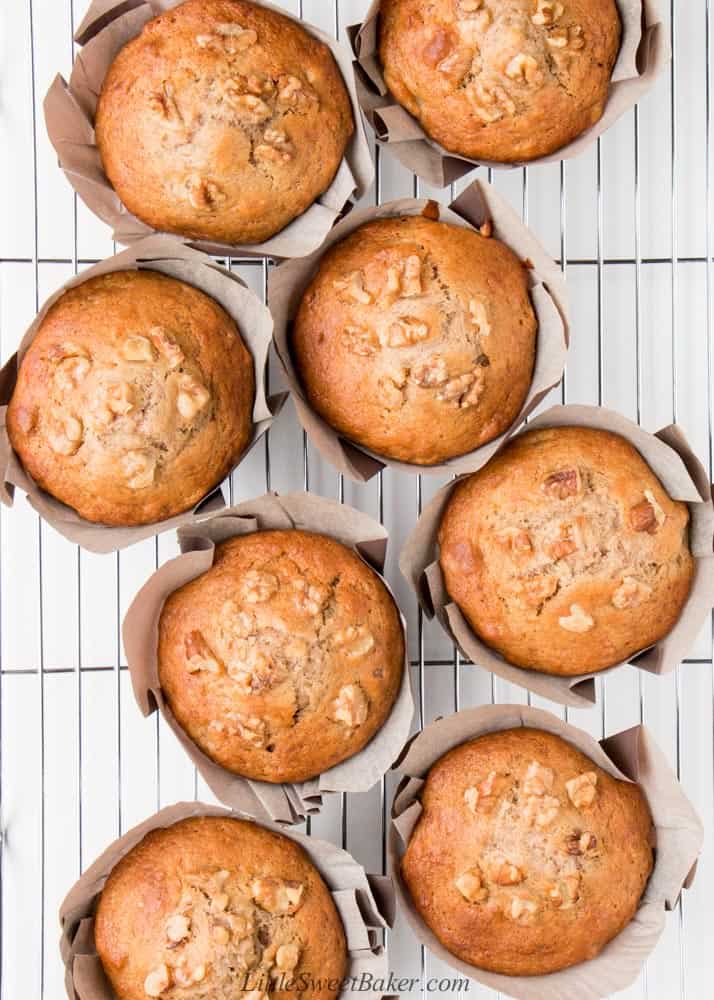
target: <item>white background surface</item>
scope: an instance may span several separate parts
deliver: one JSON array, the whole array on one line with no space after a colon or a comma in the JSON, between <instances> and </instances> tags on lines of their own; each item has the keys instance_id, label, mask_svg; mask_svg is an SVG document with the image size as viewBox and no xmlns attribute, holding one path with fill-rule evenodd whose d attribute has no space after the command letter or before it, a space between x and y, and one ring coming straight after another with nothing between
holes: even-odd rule
<instances>
[{"instance_id":1,"label":"white background surface","mask_svg":"<svg viewBox=\"0 0 714 1000\"><path fill-rule=\"evenodd\" d=\"M119 623L129 601L154 567L176 551L171 536L145 542L119 555L95 556L80 551L44 526L20 496L13 510L2 510L0 525L0 663L2 670L2 1000L61 1000L64 994L58 948L57 906L76 877L113 838L166 803L208 795L170 733L155 719L143 721L133 701L120 642ZM673 0L675 62L637 112L628 114L588 154L566 164L495 173L494 180L557 259L565 258L573 312L573 341L565 383L551 401L602 403L616 408L653 431L677 418L707 465L712 466L710 337L712 328L710 0ZM107 228L77 202L58 167L44 130L41 101L55 72L70 73L73 28L84 14L85 1L5 0L0 53L0 259L0 353L5 361L43 300L76 270L114 252ZM624 995L633 1000L711 997L714 975L714 835L711 630L708 626L677 673L659 680L627 667L601 683L597 708L569 712L570 720L600 737L644 720L664 749L706 824L706 841L695 887L684 895L642 977ZM420 623L413 600L396 569L397 554L422 500L426 502L442 481L387 473L363 487L343 483L305 442L290 405L270 435L269 453L261 443L230 484L233 499L303 487L344 500L384 520L391 530L389 575L409 620L414 683L424 721L471 704L526 700L526 694L473 667L459 667L438 626ZM391 777L366 795L331 798L311 825L313 833L341 842L372 871L384 864L383 812L395 783ZM345 27L361 19L369 0L283 0L283 8L345 38ZM392 968L402 976L447 976L447 969L422 952L400 919L390 938ZM448 199L448 192L429 192L385 152L378 159L379 181L364 203L420 193ZM233 265L262 296L267 265L233 261ZM661 0L667 25L672 21L669 0ZM473 983L469 997L490 993ZM563 710L534 698L533 704Z\"/></svg>"}]
</instances>

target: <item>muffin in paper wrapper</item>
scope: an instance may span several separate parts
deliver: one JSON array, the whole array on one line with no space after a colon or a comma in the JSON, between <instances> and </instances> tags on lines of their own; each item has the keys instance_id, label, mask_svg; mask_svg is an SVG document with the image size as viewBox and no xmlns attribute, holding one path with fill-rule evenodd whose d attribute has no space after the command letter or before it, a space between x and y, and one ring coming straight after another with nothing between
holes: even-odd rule
<instances>
[{"instance_id":1,"label":"muffin in paper wrapper","mask_svg":"<svg viewBox=\"0 0 714 1000\"><path fill-rule=\"evenodd\" d=\"M681 429L674 424L652 435L614 411L598 407L569 405L554 407L530 421L525 431L542 427L571 426L595 428L618 434L634 446L656 475L671 498L687 503L690 515L689 538L695 569L691 590L677 622L672 630L656 644L631 656L628 660L602 671L565 677L522 668L511 664L476 635L459 608L448 596L439 562L438 533L443 513L458 479L444 486L424 510L400 554L400 569L414 590L428 617L436 616L446 632L472 663L552 701L575 707L590 707L596 700L596 679L628 663L658 676L669 673L683 660L714 605L714 508L712 502L712 488L705 470L690 448Z\"/></svg>"},{"instance_id":2,"label":"muffin in paper wrapper","mask_svg":"<svg viewBox=\"0 0 714 1000\"><path fill-rule=\"evenodd\" d=\"M178 530L182 554L156 571L133 600L123 622L123 638L136 701L145 717L158 709L217 798L237 813L283 824L295 824L321 808L323 795L332 792L364 792L373 786L389 769L399 755L409 735L414 710L405 641L405 662L401 684L389 717L367 745L356 754L306 782L276 784L241 777L211 760L193 741L175 719L160 687L157 661L158 623L164 602L176 589L207 571L213 564L216 545L230 538L259 531L301 529L331 537L353 550L382 578L387 542L387 530L368 516L339 503L306 493L295 493L282 496L272 493L225 510L210 519Z\"/></svg>"},{"instance_id":3,"label":"muffin in paper wrapper","mask_svg":"<svg viewBox=\"0 0 714 1000\"><path fill-rule=\"evenodd\" d=\"M375 984L376 989L362 988L359 994L375 1000L393 1000L379 991L379 983L388 977L387 953L378 941L382 931L393 924L395 912L394 890L389 877L368 874L348 853L329 843L265 823L266 828L291 838L303 848L327 885L344 926L348 950L348 965L343 996L348 995L350 979ZM177 804L162 810L115 841L84 873L69 892L60 908L61 939L60 950L65 969L65 985L69 1000L116 1000L116 996L106 976L96 951L94 937L94 917L97 901L114 866L151 831L168 827L183 819L199 816L232 817L230 810L194 802Z\"/></svg>"},{"instance_id":4,"label":"muffin in paper wrapper","mask_svg":"<svg viewBox=\"0 0 714 1000\"><path fill-rule=\"evenodd\" d=\"M94 117L104 78L113 60L123 46L139 34L146 23L157 15L178 5L183 0L94 0L75 34L75 41L83 47L75 59L69 84L59 74L55 77L44 99L45 122L50 139L67 179L89 209L112 228L114 240L124 245L130 245L156 231L127 211L104 172L94 133ZM336 61L351 101L355 130L331 185L306 211L269 239L259 244L233 245L185 237L185 241L206 252L223 256L271 256L282 258L303 256L320 245L352 196L361 197L372 183L374 168L358 102L350 51L332 37L265 0L250 0L300 24L308 33L327 45Z\"/></svg>"},{"instance_id":5,"label":"muffin in paper wrapper","mask_svg":"<svg viewBox=\"0 0 714 1000\"><path fill-rule=\"evenodd\" d=\"M476 181L447 208L432 201L413 199L396 200L377 207L353 211L336 225L320 249L307 257L282 263L269 274L268 299L273 318L275 346L302 425L319 451L340 473L364 483L385 467L417 474L447 475L475 471L488 461L551 390L560 382L565 364L569 339L567 292L561 271L509 205L487 183ZM307 399L291 356L290 345L291 326L306 290L316 271L325 252L364 224L377 219L419 215L467 228L477 229L490 221L494 237L508 246L524 263L528 270L529 293L538 323L535 363L531 385L517 418L504 433L473 451L438 464L424 466L391 460L344 438L316 413Z\"/></svg>"},{"instance_id":6,"label":"muffin in paper wrapper","mask_svg":"<svg viewBox=\"0 0 714 1000\"><path fill-rule=\"evenodd\" d=\"M226 506L219 483L192 509L160 522L132 527L107 526L90 522L40 488L23 467L10 442L6 426L6 411L14 390L21 362L47 313L66 291L94 277L124 270L152 270L192 285L216 301L236 323L244 343L253 358L256 393L253 408L253 435L235 467L241 463L250 450L270 427L285 401L285 393L266 398L265 382L272 331L272 321L268 310L238 276L221 267L205 255L166 236L154 235L74 276L47 300L24 336L17 351L0 370L0 500L8 506L12 506L16 487L24 491L32 507L64 537L95 553L111 552L171 529L190 524Z\"/></svg>"},{"instance_id":7,"label":"muffin in paper wrapper","mask_svg":"<svg viewBox=\"0 0 714 1000\"><path fill-rule=\"evenodd\" d=\"M577 156L591 145L650 90L658 76L672 57L666 26L662 21L657 0L615 0L623 27L621 46L612 74L609 94L601 120L554 153L521 163L503 163L485 160L474 160L449 152L428 136L416 118L397 102L387 88L379 56L379 22L380 0L373 0L363 22L348 29L354 53L358 97L364 114L372 126L379 144L388 148L404 166L434 187L444 187L458 180L478 166L511 169L522 166L557 162Z\"/></svg>"},{"instance_id":8,"label":"muffin in paper wrapper","mask_svg":"<svg viewBox=\"0 0 714 1000\"><path fill-rule=\"evenodd\" d=\"M627 987L635 980L663 930L667 911L674 908L683 888L691 886L703 840L703 825L648 730L641 725L596 742L590 735L545 711L519 705L495 705L464 710L430 724L412 740L396 767L404 775L393 800L388 845L388 858L399 904L418 940L448 966L495 991L522 1000L598 1000ZM489 972L463 962L446 950L419 915L400 873L401 859L421 813L419 795L430 767L452 748L487 733L526 726L552 733L569 742L614 778L638 783L649 805L653 820L655 864L634 919L593 959L554 973L527 977L510 976Z\"/></svg>"}]
</instances>

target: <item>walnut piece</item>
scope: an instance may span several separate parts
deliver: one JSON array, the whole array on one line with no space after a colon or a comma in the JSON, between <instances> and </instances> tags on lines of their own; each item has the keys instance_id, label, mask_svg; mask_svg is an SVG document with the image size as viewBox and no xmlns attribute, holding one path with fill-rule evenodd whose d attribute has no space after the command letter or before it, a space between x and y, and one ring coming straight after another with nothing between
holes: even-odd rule
<instances>
[{"instance_id":1,"label":"walnut piece","mask_svg":"<svg viewBox=\"0 0 714 1000\"><path fill-rule=\"evenodd\" d=\"M591 805L595 798L597 781L597 774L594 772L585 772L575 778L571 779L565 783L567 793L573 805L578 809Z\"/></svg>"},{"instance_id":2,"label":"walnut piece","mask_svg":"<svg viewBox=\"0 0 714 1000\"><path fill-rule=\"evenodd\" d=\"M562 15L564 11L562 3L551 0L537 0L537 9L531 19L534 24L542 26L549 26L555 23Z\"/></svg>"},{"instance_id":3,"label":"walnut piece","mask_svg":"<svg viewBox=\"0 0 714 1000\"><path fill-rule=\"evenodd\" d=\"M529 897L517 896L512 899L506 913L513 919L516 920L523 918L527 920L536 914L538 910L538 903Z\"/></svg>"},{"instance_id":4,"label":"walnut piece","mask_svg":"<svg viewBox=\"0 0 714 1000\"><path fill-rule=\"evenodd\" d=\"M491 331L491 327L488 318L486 306L482 300L473 298L469 302L469 316L471 321L476 328L480 336L487 337Z\"/></svg>"},{"instance_id":5,"label":"walnut piece","mask_svg":"<svg viewBox=\"0 0 714 1000\"><path fill-rule=\"evenodd\" d=\"M504 88L498 85L489 85L478 79L466 89L466 93L476 115L485 124L489 124L499 120L506 115L514 115L517 107Z\"/></svg>"},{"instance_id":6,"label":"walnut piece","mask_svg":"<svg viewBox=\"0 0 714 1000\"><path fill-rule=\"evenodd\" d=\"M570 616L563 616L558 619L560 627L570 632L577 633L584 633L593 628L595 623L593 618L585 612L583 608L578 604L570 604Z\"/></svg>"},{"instance_id":7,"label":"walnut piece","mask_svg":"<svg viewBox=\"0 0 714 1000\"><path fill-rule=\"evenodd\" d=\"M333 280L333 288L344 293L346 297L357 303L365 305L371 304L372 300L372 296L364 287L364 277L361 271L356 271L351 273L342 279Z\"/></svg>"},{"instance_id":8,"label":"walnut piece","mask_svg":"<svg viewBox=\"0 0 714 1000\"><path fill-rule=\"evenodd\" d=\"M79 449L83 440L83 422L77 417L57 411L53 416L54 423L47 435L48 443L55 453L68 457L74 455Z\"/></svg>"},{"instance_id":9,"label":"walnut piece","mask_svg":"<svg viewBox=\"0 0 714 1000\"><path fill-rule=\"evenodd\" d=\"M176 342L162 327L157 326L152 328L149 332L151 339L159 352L163 355L170 369L173 369L180 366L184 360L184 354L180 346Z\"/></svg>"},{"instance_id":10,"label":"walnut piece","mask_svg":"<svg viewBox=\"0 0 714 1000\"><path fill-rule=\"evenodd\" d=\"M412 377L416 384L424 388L430 388L440 386L447 382L449 375L446 363L443 357L437 355L433 355L419 362L412 369Z\"/></svg>"},{"instance_id":11,"label":"walnut piece","mask_svg":"<svg viewBox=\"0 0 714 1000\"><path fill-rule=\"evenodd\" d=\"M154 349L149 339L145 337L137 335L132 335L127 337L122 346L122 354L127 361L134 362L148 362L154 360Z\"/></svg>"},{"instance_id":12,"label":"walnut piece","mask_svg":"<svg viewBox=\"0 0 714 1000\"><path fill-rule=\"evenodd\" d=\"M496 542L513 555L518 557L530 555L533 551L533 546L529 534L525 530L514 528L510 528L503 531L496 537Z\"/></svg>"},{"instance_id":13,"label":"walnut piece","mask_svg":"<svg viewBox=\"0 0 714 1000\"><path fill-rule=\"evenodd\" d=\"M519 53L510 60L505 69L505 74L509 79L530 84L539 84L542 80L542 75L537 60L533 57L523 53Z\"/></svg>"},{"instance_id":14,"label":"walnut piece","mask_svg":"<svg viewBox=\"0 0 714 1000\"><path fill-rule=\"evenodd\" d=\"M257 748L263 748L267 742L268 736L268 730L267 725L263 719L253 716L241 716L234 712L231 717L236 732L244 741Z\"/></svg>"},{"instance_id":15,"label":"walnut piece","mask_svg":"<svg viewBox=\"0 0 714 1000\"><path fill-rule=\"evenodd\" d=\"M185 186L191 205L198 211L213 211L227 200L227 196L217 183L197 174L191 174L186 179Z\"/></svg>"},{"instance_id":16,"label":"walnut piece","mask_svg":"<svg viewBox=\"0 0 714 1000\"><path fill-rule=\"evenodd\" d=\"M304 102L311 99L314 95L310 88L300 79L291 75L286 75L279 78L277 99L279 104L293 106Z\"/></svg>"},{"instance_id":17,"label":"walnut piece","mask_svg":"<svg viewBox=\"0 0 714 1000\"><path fill-rule=\"evenodd\" d=\"M556 562L578 551L579 545L573 537L573 525L560 524L560 537L548 546L548 553L554 562Z\"/></svg>"},{"instance_id":18,"label":"walnut piece","mask_svg":"<svg viewBox=\"0 0 714 1000\"><path fill-rule=\"evenodd\" d=\"M376 353L380 345L377 336L374 331L351 325L344 327L343 338L347 347L351 352L359 356L367 357L372 356Z\"/></svg>"},{"instance_id":19,"label":"walnut piece","mask_svg":"<svg viewBox=\"0 0 714 1000\"><path fill-rule=\"evenodd\" d=\"M534 760L528 766L522 785L523 793L528 796L544 796L551 791L554 781L554 772L549 768L542 766L538 761Z\"/></svg>"},{"instance_id":20,"label":"walnut piece","mask_svg":"<svg viewBox=\"0 0 714 1000\"><path fill-rule=\"evenodd\" d=\"M295 943L291 942L278 947L275 958L277 969L281 972L292 972L296 967L300 957L300 947Z\"/></svg>"},{"instance_id":21,"label":"walnut piece","mask_svg":"<svg viewBox=\"0 0 714 1000\"><path fill-rule=\"evenodd\" d=\"M323 585L309 584L304 578L300 577L292 581L296 606L299 610L311 615L315 615L319 614L329 600L330 592L329 588Z\"/></svg>"},{"instance_id":22,"label":"walnut piece","mask_svg":"<svg viewBox=\"0 0 714 1000\"><path fill-rule=\"evenodd\" d=\"M88 358L79 356L62 359L58 364L55 373L55 381L59 389L65 392L69 392L84 379L91 369L91 363Z\"/></svg>"},{"instance_id":23,"label":"walnut piece","mask_svg":"<svg viewBox=\"0 0 714 1000\"><path fill-rule=\"evenodd\" d=\"M524 881L526 877L525 873L515 864L505 859L498 859L491 862L487 865L486 873L489 879L496 884L502 886L516 885Z\"/></svg>"},{"instance_id":24,"label":"walnut piece","mask_svg":"<svg viewBox=\"0 0 714 1000\"><path fill-rule=\"evenodd\" d=\"M256 570L250 570L244 575L241 585L244 599L249 603L262 603L268 600L277 593L279 586L278 578L272 573Z\"/></svg>"},{"instance_id":25,"label":"walnut piece","mask_svg":"<svg viewBox=\"0 0 714 1000\"><path fill-rule=\"evenodd\" d=\"M106 395L106 404L111 413L118 416L128 415L134 408L134 395L132 386L126 382L120 382L108 387Z\"/></svg>"},{"instance_id":26,"label":"walnut piece","mask_svg":"<svg viewBox=\"0 0 714 1000\"><path fill-rule=\"evenodd\" d=\"M569 909L578 901L580 893L580 879L579 875L570 875L564 877L548 890L548 897L550 901L560 909Z\"/></svg>"},{"instance_id":27,"label":"walnut piece","mask_svg":"<svg viewBox=\"0 0 714 1000\"><path fill-rule=\"evenodd\" d=\"M202 634L199 630L193 630L186 637L184 641L184 649L187 663L186 668L189 673L204 671L216 674L220 673L222 668L220 663Z\"/></svg>"},{"instance_id":28,"label":"walnut piece","mask_svg":"<svg viewBox=\"0 0 714 1000\"><path fill-rule=\"evenodd\" d=\"M153 484L155 478L156 464L155 458L147 452L136 450L127 452L122 461L123 472L127 478L127 485L132 489L143 489Z\"/></svg>"},{"instance_id":29,"label":"walnut piece","mask_svg":"<svg viewBox=\"0 0 714 1000\"><path fill-rule=\"evenodd\" d=\"M577 469L565 469L552 474L543 482L542 487L544 493L550 497L560 500L565 500L579 494L581 485L579 473Z\"/></svg>"},{"instance_id":30,"label":"walnut piece","mask_svg":"<svg viewBox=\"0 0 714 1000\"><path fill-rule=\"evenodd\" d=\"M597 839L594 834L587 832L575 831L566 838L564 847L567 853L574 856L581 856L597 849L598 843Z\"/></svg>"},{"instance_id":31,"label":"walnut piece","mask_svg":"<svg viewBox=\"0 0 714 1000\"><path fill-rule=\"evenodd\" d=\"M263 143L255 147L255 154L257 157L269 160L273 162L288 162L293 159L294 153L294 148L287 134L280 129L273 128L269 128L264 132L263 139Z\"/></svg>"},{"instance_id":32,"label":"walnut piece","mask_svg":"<svg viewBox=\"0 0 714 1000\"><path fill-rule=\"evenodd\" d=\"M468 902L480 902L485 900L488 896L488 890L483 884L480 870L477 866L473 866L462 873L457 877L454 883L455 887Z\"/></svg>"},{"instance_id":33,"label":"walnut piece","mask_svg":"<svg viewBox=\"0 0 714 1000\"><path fill-rule=\"evenodd\" d=\"M666 515L663 509L656 499L652 491L648 489L644 491L644 496L654 510L655 519L658 526L662 526L666 520Z\"/></svg>"},{"instance_id":34,"label":"walnut piece","mask_svg":"<svg viewBox=\"0 0 714 1000\"><path fill-rule=\"evenodd\" d=\"M300 882L284 880L276 877L267 876L253 880L251 887L251 894L253 899L260 908L272 914L282 915L295 913L303 901L304 887Z\"/></svg>"},{"instance_id":35,"label":"walnut piece","mask_svg":"<svg viewBox=\"0 0 714 1000\"><path fill-rule=\"evenodd\" d=\"M523 578L514 584L514 591L528 607L538 607L546 600L555 594L558 589L558 578L553 574L544 573Z\"/></svg>"},{"instance_id":36,"label":"walnut piece","mask_svg":"<svg viewBox=\"0 0 714 1000\"><path fill-rule=\"evenodd\" d=\"M162 964L150 972L147 976L144 982L144 991L147 996L154 998L158 997L170 987L170 979L169 972L166 965Z\"/></svg>"},{"instance_id":37,"label":"walnut piece","mask_svg":"<svg viewBox=\"0 0 714 1000\"><path fill-rule=\"evenodd\" d=\"M168 920L166 924L166 936L169 942L176 944L181 942L189 936L190 932L190 919L186 916L182 914L173 914Z\"/></svg>"},{"instance_id":38,"label":"walnut piece","mask_svg":"<svg viewBox=\"0 0 714 1000\"><path fill-rule=\"evenodd\" d=\"M483 367L477 367L471 371L450 379L437 395L438 400L449 402L455 402L461 410L478 404L485 387L485 373Z\"/></svg>"},{"instance_id":39,"label":"walnut piece","mask_svg":"<svg viewBox=\"0 0 714 1000\"><path fill-rule=\"evenodd\" d=\"M375 638L365 625L359 626L349 626L334 633L333 639L334 645L341 649L349 659L357 659L366 655L375 647Z\"/></svg>"},{"instance_id":40,"label":"walnut piece","mask_svg":"<svg viewBox=\"0 0 714 1000\"><path fill-rule=\"evenodd\" d=\"M244 51L257 43L258 37L256 30L246 28L234 23L218 23L215 27L216 34L223 38L226 51L232 54L233 53Z\"/></svg>"},{"instance_id":41,"label":"walnut piece","mask_svg":"<svg viewBox=\"0 0 714 1000\"><path fill-rule=\"evenodd\" d=\"M176 403L179 413L184 419L189 420L193 418L206 406L210 399L210 392L205 386L189 375L185 374L179 377Z\"/></svg>"},{"instance_id":42,"label":"walnut piece","mask_svg":"<svg viewBox=\"0 0 714 1000\"><path fill-rule=\"evenodd\" d=\"M624 576L621 584L614 593L610 602L618 609L625 609L637 607L644 601L648 600L651 596L653 590L647 585L630 576Z\"/></svg>"},{"instance_id":43,"label":"walnut piece","mask_svg":"<svg viewBox=\"0 0 714 1000\"><path fill-rule=\"evenodd\" d=\"M418 255L413 254L387 268L386 281L382 294L389 302L393 302L396 298L408 298L420 296L423 292L422 275L422 261Z\"/></svg>"},{"instance_id":44,"label":"walnut piece","mask_svg":"<svg viewBox=\"0 0 714 1000\"><path fill-rule=\"evenodd\" d=\"M554 796L546 795L536 794L530 796L526 801L524 811L524 815L528 823L542 829L547 827L554 821L558 814L560 807L560 800Z\"/></svg>"},{"instance_id":45,"label":"walnut piece","mask_svg":"<svg viewBox=\"0 0 714 1000\"><path fill-rule=\"evenodd\" d=\"M362 688L357 682L343 686L333 704L333 718L335 722L343 723L350 728L355 728L361 725L366 721L369 710L369 703L367 697Z\"/></svg>"},{"instance_id":46,"label":"walnut piece","mask_svg":"<svg viewBox=\"0 0 714 1000\"><path fill-rule=\"evenodd\" d=\"M497 777L497 772L491 771L485 779L476 785L468 787L464 793L464 799L467 806L472 813L476 814L479 808L484 811L489 811L495 803L494 793Z\"/></svg>"},{"instance_id":47,"label":"walnut piece","mask_svg":"<svg viewBox=\"0 0 714 1000\"><path fill-rule=\"evenodd\" d=\"M410 317L402 317L391 323L386 336L386 346L393 348L400 348L414 345L428 338L429 334L429 328L427 324Z\"/></svg>"}]
</instances>

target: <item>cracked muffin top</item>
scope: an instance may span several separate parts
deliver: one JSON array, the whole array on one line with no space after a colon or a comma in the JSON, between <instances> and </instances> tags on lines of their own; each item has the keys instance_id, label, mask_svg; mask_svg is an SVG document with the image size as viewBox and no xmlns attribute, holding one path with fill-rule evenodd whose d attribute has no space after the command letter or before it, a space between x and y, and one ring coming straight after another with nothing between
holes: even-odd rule
<instances>
[{"instance_id":1,"label":"cracked muffin top","mask_svg":"<svg viewBox=\"0 0 714 1000\"><path fill-rule=\"evenodd\" d=\"M401 682L404 662L404 638L397 607L377 574L353 551L331 538L298 530L262 531L228 540L217 547L213 567L172 594L165 602L159 624L158 659L160 684L175 718L196 744L215 762L244 777L271 782L298 782L314 777L361 750L388 718Z\"/></svg>"},{"instance_id":2,"label":"cracked muffin top","mask_svg":"<svg viewBox=\"0 0 714 1000\"><path fill-rule=\"evenodd\" d=\"M529 295L527 271L515 255L484 226L481 232L420 217L396 217L368 222L327 252L303 298L292 329L292 354L306 394L315 411L342 435L384 457L422 465L432 465L466 453L495 438L514 422L528 394L534 365L537 323Z\"/></svg>"},{"instance_id":3,"label":"cracked muffin top","mask_svg":"<svg viewBox=\"0 0 714 1000\"><path fill-rule=\"evenodd\" d=\"M689 513L686 504L671 500L652 470L628 441L610 432L580 427L557 427L520 433L488 465L456 486L446 509L439 532L440 562L449 596L460 608L477 635L515 665L551 674L574 675L598 671L619 663L662 639L674 627L688 595L695 569L688 538Z\"/></svg>"},{"instance_id":4,"label":"cracked muffin top","mask_svg":"<svg viewBox=\"0 0 714 1000\"><path fill-rule=\"evenodd\" d=\"M615 0L429 0L381 0L380 54L386 83L397 101L418 119L425 132L448 151L469 158L501 162L528 161L557 151L601 119L620 43L621 25Z\"/></svg>"},{"instance_id":5,"label":"cracked muffin top","mask_svg":"<svg viewBox=\"0 0 714 1000\"><path fill-rule=\"evenodd\" d=\"M96 113L96 136L105 172L124 205L138 218L158 230L229 243L259 243L275 234L307 209L332 183L354 128L350 99L331 51L289 18L244 0L189 0L151 20L119 53L106 75Z\"/></svg>"},{"instance_id":6,"label":"cracked muffin top","mask_svg":"<svg viewBox=\"0 0 714 1000\"><path fill-rule=\"evenodd\" d=\"M521 728L487 734L452 749L430 769L420 796L423 811L412 834L400 870L419 914L446 948L463 961L489 971L516 976L544 975L591 959L633 919L653 866L650 811L638 785L614 779L564 739L541 730Z\"/></svg>"},{"instance_id":7,"label":"cracked muffin top","mask_svg":"<svg viewBox=\"0 0 714 1000\"><path fill-rule=\"evenodd\" d=\"M120 527L158 522L193 507L230 472L251 439L255 388L254 362L230 316L211 297L183 282L149 270L116 272L93 278L65 292L47 313L23 359L7 415L8 436L26 471L44 490L91 521Z\"/></svg>"},{"instance_id":8,"label":"cracked muffin top","mask_svg":"<svg viewBox=\"0 0 714 1000\"><path fill-rule=\"evenodd\" d=\"M347 949L343 927L328 888L302 848L290 839L245 820L208 816L187 819L151 832L112 869L98 902L94 931L97 952L118 1000L233 1000L238 996L251 1000L289 1000L302 976L321 984L299 995L321 1000L338 995L335 985L346 973Z\"/></svg>"}]
</instances>

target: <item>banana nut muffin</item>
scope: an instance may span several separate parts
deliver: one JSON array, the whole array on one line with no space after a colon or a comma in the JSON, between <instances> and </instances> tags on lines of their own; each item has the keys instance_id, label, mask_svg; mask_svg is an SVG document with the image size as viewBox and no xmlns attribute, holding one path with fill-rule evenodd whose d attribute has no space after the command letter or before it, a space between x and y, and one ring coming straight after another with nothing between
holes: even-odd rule
<instances>
[{"instance_id":1,"label":"banana nut muffin","mask_svg":"<svg viewBox=\"0 0 714 1000\"><path fill-rule=\"evenodd\" d=\"M214 300L186 283L151 271L119 271L90 279L64 293L49 310L22 361L6 419L10 440L27 472L47 492L93 522L129 526L157 522L191 508L228 474L250 441L255 387L254 363L232 319Z\"/></svg>"},{"instance_id":2,"label":"banana nut muffin","mask_svg":"<svg viewBox=\"0 0 714 1000\"><path fill-rule=\"evenodd\" d=\"M339 994L335 984L346 974L347 950L343 927L328 888L300 845L288 838L244 820L206 816L182 820L169 827L152 831L113 868L98 902L94 932L97 952L118 1000L144 1000L148 997L166 1000L268 1000L288 1000L304 977L307 986L299 996L323 1000Z\"/></svg>"},{"instance_id":3,"label":"banana nut muffin","mask_svg":"<svg viewBox=\"0 0 714 1000\"><path fill-rule=\"evenodd\" d=\"M688 541L689 512L686 504L671 500L653 472L632 445L614 433L581 427L555 427L522 433L480 471L462 481L451 496L440 527L440 562L448 592L479 636L515 665L547 673L571 676L601 670L625 660L664 637L676 623L689 592L695 568Z\"/></svg>"},{"instance_id":4,"label":"banana nut muffin","mask_svg":"<svg viewBox=\"0 0 714 1000\"><path fill-rule=\"evenodd\" d=\"M650 838L652 824L648 806L638 786L614 779L566 741L545 731L523 728L491 733L458 746L440 759L430 770L420 795L423 811L412 834L400 870L418 913L447 949L463 961L488 971L517 976L544 975L591 959L633 919L653 866Z\"/></svg>"},{"instance_id":5,"label":"banana nut muffin","mask_svg":"<svg viewBox=\"0 0 714 1000\"><path fill-rule=\"evenodd\" d=\"M152 19L117 55L104 80L96 114L96 138L105 172L124 205L139 219L159 230L229 243L257 243L269 238L306 210L331 185L355 126L349 96L330 50L291 19L245 0L188 0Z\"/></svg>"},{"instance_id":6,"label":"banana nut muffin","mask_svg":"<svg viewBox=\"0 0 714 1000\"><path fill-rule=\"evenodd\" d=\"M531 160L555 152L595 124L602 116L620 43L621 25L615 0L430 0L381 0L380 54L386 83L397 101L418 119L425 132L448 151L468 158L506 162Z\"/></svg>"},{"instance_id":7,"label":"banana nut muffin","mask_svg":"<svg viewBox=\"0 0 714 1000\"><path fill-rule=\"evenodd\" d=\"M514 422L528 394L534 365L537 323L529 295L526 269L506 245L473 230L416 216L379 219L365 224L325 254L299 308L292 331L292 354L311 407L328 423L347 438L388 458L426 466L469 452L499 435Z\"/></svg>"},{"instance_id":8,"label":"banana nut muffin","mask_svg":"<svg viewBox=\"0 0 714 1000\"><path fill-rule=\"evenodd\" d=\"M214 761L241 776L271 782L306 781L360 751L388 718L400 685L404 661L404 639L398 611L382 580L354 552L331 538L298 530L261 531L219 544L212 569L175 591L165 602L159 625L158 658L160 684L174 716L193 741Z\"/></svg>"}]
</instances>

